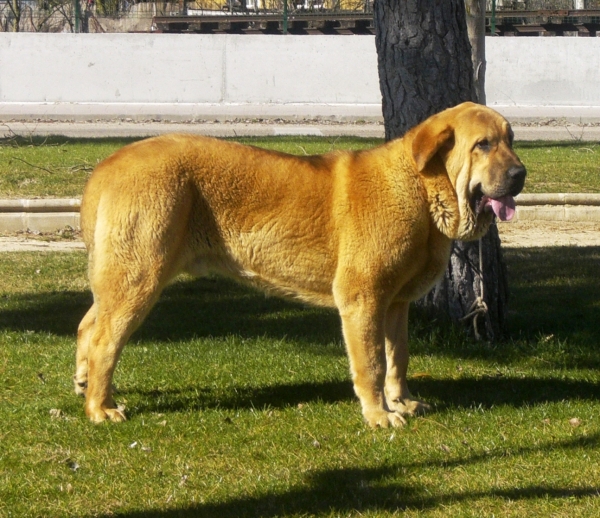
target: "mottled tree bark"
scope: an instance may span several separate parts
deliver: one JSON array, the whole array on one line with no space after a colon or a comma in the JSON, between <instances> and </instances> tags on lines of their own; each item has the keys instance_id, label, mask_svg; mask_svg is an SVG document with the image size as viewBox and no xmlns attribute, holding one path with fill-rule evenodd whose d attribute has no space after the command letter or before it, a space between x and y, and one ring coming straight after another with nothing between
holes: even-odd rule
<instances>
[{"instance_id":1,"label":"mottled tree bark","mask_svg":"<svg viewBox=\"0 0 600 518\"><path fill-rule=\"evenodd\" d=\"M409 129L434 114L444 109L475 98L469 43L466 30L464 4L458 0L439 1L433 0L376 0L374 6L374 17L379 74L386 136L388 140L402 135Z\"/></svg>"},{"instance_id":2,"label":"mottled tree bark","mask_svg":"<svg viewBox=\"0 0 600 518\"><path fill-rule=\"evenodd\" d=\"M400 137L409 129L435 113L465 101L478 101L467 29L464 0L374 0L374 15L379 74L386 139ZM504 333L506 318L507 287L505 270L497 228L494 225L482 241L483 258L482 273L479 268L479 242L455 242L449 266L441 283L419 302L439 315L449 316L453 321L460 321L471 312L475 301L482 296L481 288L483 284L483 300L488 309L487 313L481 312L475 322L476 335L492 341ZM473 323L473 316L467 320Z\"/></svg>"}]
</instances>

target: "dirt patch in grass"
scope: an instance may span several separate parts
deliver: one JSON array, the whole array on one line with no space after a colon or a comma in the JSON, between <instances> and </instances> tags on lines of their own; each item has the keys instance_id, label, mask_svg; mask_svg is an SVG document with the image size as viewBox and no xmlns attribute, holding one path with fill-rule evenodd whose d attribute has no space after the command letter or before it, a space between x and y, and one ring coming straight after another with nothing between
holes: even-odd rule
<instances>
[{"instance_id":1,"label":"dirt patch in grass","mask_svg":"<svg viewBox=\"0 0 600 518\"><path fill-rule=\"evenodd\" d=\"M552 221L522 221L524 222L502 223L498 225L503 247L515 248L546 247L565 246L577 247L586 246L600 246L600 222L574 222Z\"/></svg>"},{"instance_id":2,"label":"dirt patch in grass","mask_svg":"<svg viewBox=\"0 0 600 518\"><path fill-rule=\"evenodd\" d=\"M576 247L589 246L600 246L600 222L522 221L524 222L499 223L499 231L503 246L507 248L520 248L566 246ZM56 234L5 234L0 237L0 252L31 251L70 251L83 250L84 246L80 239L80 233L74 233L68 240Z\"/></svg>"}]
</instances>

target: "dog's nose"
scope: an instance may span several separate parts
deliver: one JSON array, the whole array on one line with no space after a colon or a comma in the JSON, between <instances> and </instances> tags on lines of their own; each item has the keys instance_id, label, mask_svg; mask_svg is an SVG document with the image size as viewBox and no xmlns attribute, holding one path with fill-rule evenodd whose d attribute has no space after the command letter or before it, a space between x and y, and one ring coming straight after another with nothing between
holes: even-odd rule
<instances>
[{"instance_id":1,"label":"dog's nose","mask_svg":"<svg viewBox=\"0 0 600 518\"><path fill-rule=\"evenodd\" d=\"M519 181L524 181L526 174L526 170L524 166L522 165L518 165L520 166L515 166L511 167L508 171L508 175L512 180Z\"/></svg>"}]
</instances>

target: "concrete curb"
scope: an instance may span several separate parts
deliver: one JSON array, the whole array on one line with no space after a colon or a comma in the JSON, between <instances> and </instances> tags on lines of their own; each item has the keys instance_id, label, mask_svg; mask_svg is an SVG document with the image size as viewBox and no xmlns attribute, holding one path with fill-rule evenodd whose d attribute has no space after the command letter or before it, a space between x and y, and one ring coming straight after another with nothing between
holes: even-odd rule
<instances>
[{"instance_id":1,"label":"concrete curb","mask_svg":"<svg viewBox=\"0 0 600 518\"><path fill-rule=\"evenodd\" d=\"M42 232L53 232L69 226L75 229L79 229L79 219L80 199L0 199L0 232L12 233L25 231Z\"/></svg>"},{"instance_id":2,"label":"concrete curb","mask_svg":"<svg viewBox=\"0 0 600 518\"><path fill-rule=\"evenodd\" d=\"M79 219L80 199L76 198L64 199L0 199L0 232L9 233L29 231L38 232L53 232L69 226L75 229L79 229ZM600 222L600 194L572 193L557 193L555 194L521 194L516 198L517 208L515 221L537 221Z\"/></svg>"},{"instance_id":3,"label":"concrete curb","mask_svg":"<svg viewBox=\"0 0 600 518\"><path fill-rule=\"evenodd\" d=\"M558 221L581 222L600 222L600 194L574 193L555 193L553 194L522 194L516 197L517 210L516 221Z\"/></svg>"},{"instance_id":4,"label":"concrete curb","mask_svg":"<svg viewBox=\"0 0 600 518\"><path fill-rule=\"evenodd\" d=\"M56 213L79 212L81 200L77 198L70 198L66 199L56 198L45 198L41 199L0 199L0 213Z\"/></svg>"},{"instance_id":5,"label":"concrete curb","mask_svg":"<svg viewBox=\"0 0 600 518\"><path fill-rule=\"evenodd\" d=\"M600 194L590 193L544 193L542 194L521 194L516 197L517 205L522 206L538 206L543 205L560 206L564 205L585 206L600 206Z\"/></svg>"}]
</instances>

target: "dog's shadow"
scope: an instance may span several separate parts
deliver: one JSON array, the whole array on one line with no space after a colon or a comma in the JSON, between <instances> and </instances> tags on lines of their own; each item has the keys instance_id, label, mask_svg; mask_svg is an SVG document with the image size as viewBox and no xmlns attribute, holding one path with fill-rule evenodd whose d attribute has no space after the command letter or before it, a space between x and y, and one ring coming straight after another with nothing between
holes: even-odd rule
<instances>
[{"instance_id":1,"label":"dog's shadow","mask_svg":"<svg viewBox=\"0 0 600 518\"><path fill-rule=\"evenodd\" d=\"M159 300L130 341L181 341L199 338L237 336L246 339L265 337L280 339L287 337L304 342L328 343L341 341L340 319L335 311L311 307L269 296L225 279L202 278L190 280L179 280L165 289ZM75 336L79 323L93 302L90 292L63 291L48 293L30 293L10 296L10 307L0 308L0 329L21 332L33 332L48 333L59 336Z\"/></svg>"},{"instance_id":2,"label":"dog's shadow","mask_svg":"<svg viewBox=\"0 0 600 518\"><path fill-rule=\"evenodd\" d=\"M218 392L208 387L195 386L173 389L138 390L134 387L118 392L117 399L120 395L139 397L134 408L128 410L129 415L156 413L162 414L195 411L218 410L251 410L297 408L304 404L316 402L331 404L352 400L355 398L350 379L346 381L307 382L284 384L276 384L264 387L245 386L241 387L230 387L227 391L220 388Z\"/></svg>"},{"instance_id":3,"label":"dog's shadow","mask_svg":"<svg viewBox=\"0 0 600 518\"><path fill-rule=\"evenodd\" d=\"M598 496L597 485L591 480L586 484L574 488L572 484L536 483L529 481L512 486L491 484L489 488L476 484L472 487L464 483L441 492L435 477L415 477L414 473L432 468L442 474L453 468L469 474L471 466L482 469L498 458L507 456L506 448L498 448L497 451L470 451L450 461L446 458L428 458L423 462L407 462L402 459L394 459L374 466L342 467L307 471L300 484L289 487L284 491L278 489L257 496L233 495L215 503L195 503L173 509L135 510L118 514L124 518L240 517L323 516L395 516L407 511L417 514L423 513L448 514L448 508L460 503L465 510L486 500L505 502L523 507L534 501L548 501L565 508ZM599 433L583 437L572 437L558 441L554 439L545 440L533 445L524 445L511 450L514 459L527 458L553 450L568 455L583 448L596 448L600 439Z\"/></svg>"},{"instance_id":4,"label":"dog's shadow","mask_svg":"<svg viewBox=\"0 0 600 518\"><path fill-rule=\"evenodd\" d=\"M190 386L174 389L138 390L134 387L121 392L122 396L138 396L135 407L128 412L132 415L155 412L162 414L216 409L225 410L250 410L298 408L303 404L316 402L330 404L356 400L350 379L342 381L282 383L259 387L231 387L226 391L199 386ZM519 408L560 402L572 399L600 401L600 384L580 380L503 377L465 377L460 379L413 379L409 381L412 393L433 404L434 411L442 413L468 409L486 410L500 406Z\"/></svg>"},{"instance_id":5,"label":"dog's shadow","mask_svg":"<svg viewBox=\"0 0 600 518\"><path fill-rule=\"evenodd\" d=\"M243 339L268 338L279 340L289 338L295 347L309 348L311 353L344 356L343 347L325 347L325 344L342 344L339 315L334 311L307 307L301 304L270 297L223 279L179 280L166 289L155 307L131 341L142 345L146 342L174 342L200 338L225 338L236 335ZM453 408L490 407L502 404L515 407L566 400L573 398L595 400L600 399L600 386L586 381L535 377L475 377L464 371L462 378L454 379L417 378L409 381L412 393L435 405L438 412ZM170 390L139 391L134 386L129 389L130 393L139 395L137 407L129 412L176 412L217 408L283 408L313 401L341 402L355 399L350 379L341 381L301 383L279 383L268 386L240 387L217 391L198 384ZM77 325L92 303L90 292L60 292L11 296L9 309L0 309L0 329L21 332L31 331L75 338ZM588 303L578 305L579 319L572 318L568 321L588 337L559 359L565 365L596 369L600 361L595 338L600 332L596 325L597 305ZM443 339L444 346L411 344L412 353L420 354L424 346L427 354L458 358L483 356L489 359L490 351L481 345L472 344L465 350L466 339L456 343ZM570 329L564 321L556 317L525 322L522 328L531 334L556 333L559 338ZM547 251L527 252L528 263L534 258L539 265ZM530 285L516 287L516 297L525 297L531 290ZM579 256L588 254L593 265L599 250L577 251ZM544 289L561 291L564 298L569 287L563 285ZM555 294L545 292L546 305L557 299ZM513 355L528 355L527 350L511 348ZM502 344L498 344L496 358L503 359ZM578 291L578 286L572 286L574 301ZM546 314L554 314L559 310L550 308ZM423 327L437 325L421 321ZM417 333L427 335L427 328Z\"/></svg>"},{"instance_id":6,"label":"dog's shadow","mask_svg":"<svg viewBox=\"0 0 600 518\"><path fill-rule=\"evenodd\" d=\"M191 338L238 336L247 339L262 337L268 337L279 339L286 337L304 342L319 343L337 342L342 340L340 319L336 311L313 307L267 295L225 279L205 278L181 282L167 288L135 337L141 340L187 340Z\"/></svg>"}]
</instances>

